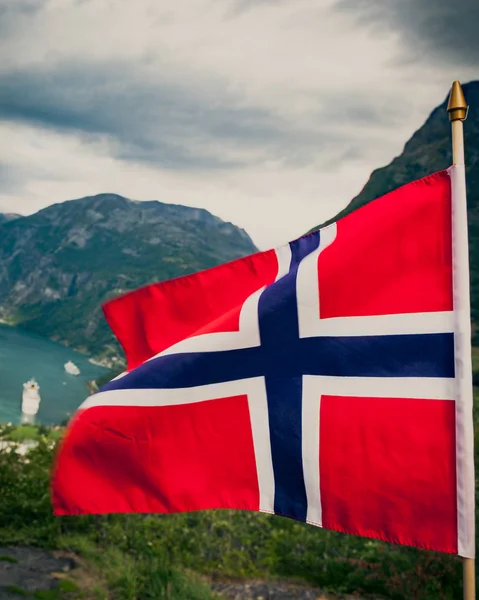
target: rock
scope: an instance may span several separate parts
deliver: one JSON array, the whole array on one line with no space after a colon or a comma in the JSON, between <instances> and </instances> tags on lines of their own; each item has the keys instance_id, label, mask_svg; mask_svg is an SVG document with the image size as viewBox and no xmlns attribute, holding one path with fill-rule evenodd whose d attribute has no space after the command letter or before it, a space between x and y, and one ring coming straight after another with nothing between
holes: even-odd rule
<instances>
[{"instance_id":1,"label":"rock","mask_svg":"<svg viewBox=\"0 0 479 600\"><path fill-rule=\"evenodd\" d=\"M333 594L329 594L317 589L287 583L275 582L257 582L249 583L240 582L236 583L213 583L211 586L212 590L231 600L338 600L352 598L354 596L340 596ZM354 600L360 600L356 596Z\"/></svg>"},{"instance_id":2,"label":"rock","mask_svg":"<svg viewBox=\"0 0 479 600\"><path fill-rule=\"evenodd\" d=\"M0 599L5 600L11 597L17 600L20 596L9 591L9 587L13 586L26 592L33 592L41 590L48 590L57 587L57 580L53 574L68 571L75 567L75 563L71 558L59 556L41 549L33 548L0 547Z\"/></svg>"}]
</instances>

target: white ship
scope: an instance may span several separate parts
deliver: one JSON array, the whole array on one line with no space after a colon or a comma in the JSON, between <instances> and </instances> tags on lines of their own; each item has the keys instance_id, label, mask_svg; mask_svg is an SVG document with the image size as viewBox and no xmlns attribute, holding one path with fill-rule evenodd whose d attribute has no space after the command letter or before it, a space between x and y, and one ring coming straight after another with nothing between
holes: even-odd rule
<instances>
[{"instance_id":1,"label":"white ship","mask_svg":"<svg viewBox=\"0 0 479 600\"><path fill-rule=\"evenodd\" d=\"M72 375L77 375L81 374L79 368L71 361L67 361L69 362L65 363L64 368L66 372Z\"/></svg>"},{"instance_id":2,"label":"white ship","mask_svg":"<svg viewBox=\"0 0 479 600\"><path fill-rule=\"evenodd\" d=\"M33 377L32 379L23 384L22 407L22 422L33 422L35 416L38 412L41 399L39 392L40 387Z\"/></svg>"}]
</instances>

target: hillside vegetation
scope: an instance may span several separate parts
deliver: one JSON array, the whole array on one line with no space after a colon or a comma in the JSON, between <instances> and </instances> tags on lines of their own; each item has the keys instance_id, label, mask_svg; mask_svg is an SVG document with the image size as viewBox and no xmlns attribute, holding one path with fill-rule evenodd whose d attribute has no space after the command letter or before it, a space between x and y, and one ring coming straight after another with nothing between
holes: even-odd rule
<instances>
[{"instance_id":1,"label":"hillside vegetation","mask_svg":"<svg viewBox=\"0 0 479 600\"><path fill-rule=\"evenodd\" d=\"M109 358L121 355L121 351L103 317L101 305L107 299L143 285L202 270L256 252L256 247L244 231L204 210L156 202L136 202L114 194L101 195L55 204L27 217L4 216L0 220L0 318L98 358Z\"/></svg>"}]
</instances>

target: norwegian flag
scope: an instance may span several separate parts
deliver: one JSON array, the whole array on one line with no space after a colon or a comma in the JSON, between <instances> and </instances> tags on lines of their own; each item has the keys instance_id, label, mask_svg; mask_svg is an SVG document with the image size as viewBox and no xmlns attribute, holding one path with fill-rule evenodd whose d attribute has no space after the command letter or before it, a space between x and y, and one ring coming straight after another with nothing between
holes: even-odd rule
<instances>
[{"instance_id":1,"label":"norwegian flag","mask_svg":"<svg viewBox=\"0 0 479 600\"><path fill-rule=\"evenodd\" d=\"M456 240L451 212L458 167L451 167L379 198L336 223L275 250L266 251L199 273L143 288L106 303L104 314L127 354L128 370L85 401L74 417L58 454L53 483L53 502L56 515L115 513L166 513L218 508L252 510L283 515L336 531L467 556L474 555L474 521L471 377L467 353L470 342L467 258L457 265L455 247L468 239Z\"/></svg>"}]
</instances>

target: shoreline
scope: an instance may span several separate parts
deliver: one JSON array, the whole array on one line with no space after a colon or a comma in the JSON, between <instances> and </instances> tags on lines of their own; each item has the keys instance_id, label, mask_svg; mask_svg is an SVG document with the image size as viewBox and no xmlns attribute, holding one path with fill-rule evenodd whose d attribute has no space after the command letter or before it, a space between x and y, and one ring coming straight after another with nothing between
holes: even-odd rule
<instances>
[{"instance_id":1,"label":"shoreline","mask_svg":"<svg viewBox=\"0 0 479 600\"><path fill-rule=\"evenodd\" d=\"M113 357L114 360L108 358L100 359L92 357L81 349L73 347L68 344L63 340L62 341L48 337L42 336L40 335L41 338L61 345L62 346L80 354L86 358L92 365L104 368L105 369L110 370L116 367L116 364L121 363L121 357ZM4 325L4 326L22 329L19 325L0 317L0 325ZM28 333L39 336L34 332L26 331Z\"/></svg>"},{"instance_id":2,"label":"shoreline","mask_svg":"<svg viewBox=\"0 0 479 600\"><path fill-rule=\"evenodd\" d=\"M109 359L97 359L89 356L88 361L93 365L108 369L111 369L115 367L115 363L110 361Z\"/></svg>"}]
</instances>

